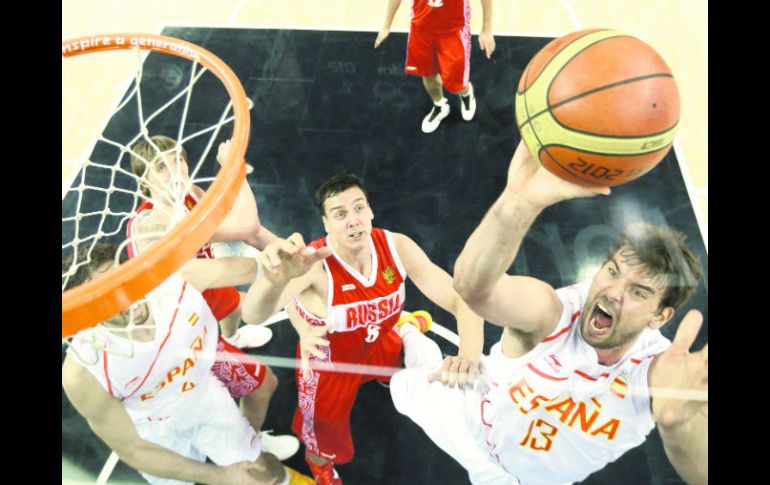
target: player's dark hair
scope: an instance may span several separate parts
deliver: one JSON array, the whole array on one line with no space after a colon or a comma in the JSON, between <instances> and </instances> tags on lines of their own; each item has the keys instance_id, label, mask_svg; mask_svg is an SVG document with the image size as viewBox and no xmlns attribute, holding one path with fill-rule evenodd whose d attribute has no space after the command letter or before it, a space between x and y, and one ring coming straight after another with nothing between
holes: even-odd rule
<instances>
[{"instance_id":1,"label":"player's dark hair","mask_svg":"<svg viewBox=\"0 0 770 485\"><path fill-rule=\"evenodd\" d=\"M84 242L79 245L65 260L62 264L62 275L73 265L73 260L77 257L78 268L74 274L69 277L66 284L65 290L79 286L91 278L92 274L99 269L113 263L119 247L117 244L108 242L96 242L91 250L90 247L92 242ZM124 250L120 255L119 264L124 262L129 258Z\"/></svg>"},{"instance_id":2,"label":"player's dark hair","mask_svg":"<svg viewBox=\"0 0 770 485\"><path fill-rule=\"evenodd\" d=\"M678 308L695 292L702 274L702 269L698 258L685 243L686 236L680 232L665 226L658 226L645 223L636 223L626 228L608 254L607 261L616 255L629 265L643 265L645 270L664 291L658 311L667 307Z\"/></svg>"},{"instance_id":3,"label":"player's dark hair","mask_svg":"<svg viewBox=\"0 0 770 485\"><path fill-rule=\"evenodd\" d=\"M369 198L368 193L361 180L355 174L341 174L332 177L321 184L314 194L314 198L316 205L322 216L325 216L324 207L324 203L326 199L337 195L352 187L357 187L362 190L368 203Z\"/></svg>"}]
</instances>

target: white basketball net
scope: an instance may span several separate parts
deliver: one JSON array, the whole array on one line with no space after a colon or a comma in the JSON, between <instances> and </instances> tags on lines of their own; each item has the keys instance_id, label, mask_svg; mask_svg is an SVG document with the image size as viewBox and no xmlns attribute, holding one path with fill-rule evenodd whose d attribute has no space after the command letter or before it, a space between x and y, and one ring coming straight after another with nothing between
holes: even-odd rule
<instances>
[{"instance_id":1,"label":"white basketball net","mask_svg":"<svg viewBox=\"0 0 770 485\"><path fill-rule=\"evenodd\" d=\"M170 231L188 212L184 204L184 198L193 185L203 185L213 181L213 176L204 177L199 174L223 126L233 121L232 102L228 102L218 119L208 127L186 135L185 128L193 99L194 86L202 79L216 77L197 62L191 61L189 80L164 104L146 115L142 94L143 64L147 52L134 47L137 67L131 89L114 110L110 119L132 113L127 106L135 104L139 130L134 136L122 143L101 134L96 141L118 151L117 157L110 159L98 159L96 148L89 158L83 161L73 182L62 189L62 291L67 289L69 281L80 267L91 262L91 252L98 241L109 241L119 244L121 251L125 250L127 224L142 200L146 199L157 207L161 202L173 209L166 225L151 233L134 234L134 238L158 239ZM158 201L141 193L140 182L153 189L153 193L161 193L160 187L153 186L147 179L133 174L130 165L131 155L142 158L148 167L154 162L141 157L129 148L142 138L162 156L170 152L179 163L180 147L202 136L208 136L205 147L195 162L188 158L189 177L183 177L177 163L169 165L170 177L167 187L174 187L172 200ZM171 107L179 108L181 103L181 119L176 133L152 133L148 126ZM177 140L177 148L163 152L150 137L155 135L167 135ZM205 103L207 96L205 92L196 98L196 103ZM130 323L126 330L130 338L132 328ZM69 258L72 263L65 266L64 261ZM117 266L119 257L116 253L115 262ZM249 109L254 105L249 99ZM97 340L94 348L99 350Z\"/></svg>"}]
</instances>

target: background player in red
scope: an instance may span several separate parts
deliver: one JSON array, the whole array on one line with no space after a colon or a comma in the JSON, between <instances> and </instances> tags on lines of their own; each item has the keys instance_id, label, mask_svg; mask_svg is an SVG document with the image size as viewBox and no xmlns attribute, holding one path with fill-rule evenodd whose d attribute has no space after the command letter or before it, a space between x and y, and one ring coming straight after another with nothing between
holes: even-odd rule
<instances>
[{"instance_id":1,"label":"background player in red","mask_svg":"<svg viewBox=\"0 0 770 485\"><path fill-rule=\"evenodd\" d=\"M473 119L476 109L476 102L473 87L469 80L471 46L470 13L470 0L412 0L412 15L407 46L406 73L423 77L423 86L435 104L422 123L422 132L429 133L435 131L441 122L450 112L448 101L444 96L442 86L449 92L460 96L460 107L463 120L468 121ZM495 50L495 43L492 33L492 0L481 0L483 15L483 26L479 36L479 45L489 59ZM384 24L375 41L374 47L378 48L389 35L392 22L401 0L389 0Z\"/></svg>"},{"instance_id":2,"label":"background player in red","mask_svg":"<svg viewBox=\"0 0 770 485\"><path fill-rule=\"evenodd\" d=\"M316 240L306 247L300 235L295 233L287 240L276 240L265 249L260 257L259 276L251 287L243 304L243 319L249 323L261 323L284 305L291 304L303 318L292 322L301 338L298 353L302 360L302 368L297 371L299 406L295 414L293 430L306 446L306 458L318 484L342 484L333 464L350 462L354 453L350 430L350 412L360 385L376 378L386 382L390 376L368 375L365 367L359 372L310 369L309 361L333 366L355 365L401 367L401 338L396 326L404 305L404 285L408 274L422 293L437 305L454 315L463 341L457 356L446 357L462 372L470 375L476 372L483 345L483 321L472 312L453 289L451 276L431 261L420 247L408 236L372 227L373 214L362 182L353 175L337 175L323 183L315 194L315 201L321 213L327 236Z\"/></svg>"},{"instance_id":3,"label":"background player in red","mask_svg":"<svg viewBox=\"0 0 770 485\"><path fill-rule=\"evenodd\" d=\"M278 384L277 378L269 367L239 349L236 345L249 339L237 338L241 331L249 329L264 330L261 326L246 325L235 334L241 319L240 307L242 295L234 286L251 283L256 276L256 263L253 258L234 256L215 258L210 243L206 243L194 258L179 268L186 281L208 288L202 293L222 329L223 338L218 340L218 358L211 369L227 387L233 398L241 398L241 408L254 428L259 431L265 419L270 400ZM132 146L131 166L133 173L139 177L142 193L146 197L128 224L128 252L130 257L142 251L169 230L172 222L188 213L205 193L201 188L189 182L186 150L173 139L157 134L148 140L142 139ZM242 241L260 250L277 237L260 223L256 203L248 182L244 181L231 210L212 237L211 241ZM262 435L264 446L283 460L297 452L299 442L291 435L271 436L266 431ZM230 146L230 140L219 144L217 158L220 163L226 159Z\"/></svg>"}]
</instances>

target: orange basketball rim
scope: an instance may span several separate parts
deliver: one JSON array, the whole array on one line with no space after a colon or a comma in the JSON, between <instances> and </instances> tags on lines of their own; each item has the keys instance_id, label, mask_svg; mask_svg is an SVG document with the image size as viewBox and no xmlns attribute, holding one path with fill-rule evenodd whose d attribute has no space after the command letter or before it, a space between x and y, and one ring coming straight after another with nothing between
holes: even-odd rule
<instances>
[{"instance_id":1,"label":"orange basketball rim","mask_svg":"<svg viewBox=\"0 0 770 485\"><path fill-rule=\"evenodd\" d=\"M231 149L217 176L193 211L166 235L141 254L123 264L114 271L96 278L87 283L62 293L62 338L69 336L80 330L105 320L130 306L166 279L187 261L193 257L202 245L206 243L232 207L246 173L244 157L250 130L248 102L243 87L234 72L220 59L209 51L189 42L171 37L151 34L117 33L71 39L62 42L62 54L64 58L103 51L138 48L182 57L201 64L218 77L226 88L233 102L234 120Z\"/></svg>"}]
</instances>

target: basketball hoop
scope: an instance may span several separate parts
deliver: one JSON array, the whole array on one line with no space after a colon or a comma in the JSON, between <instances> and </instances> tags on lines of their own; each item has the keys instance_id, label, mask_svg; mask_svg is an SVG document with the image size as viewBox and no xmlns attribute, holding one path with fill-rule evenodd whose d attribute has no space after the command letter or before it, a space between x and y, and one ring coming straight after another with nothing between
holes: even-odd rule
<instances>
[{"instance_id":1,"label":"basketball hoop","mask_svg":"<svg viewBox=\"0 0 770 485\"><path fill-rule=\"evenodd\" d=\"M102 321L122 311L153 289L194 256L201 246L205 244L231 209L246 173L244 157L248 141L250 124L248 101L241 83L230 67L209 51L189 42L171 37L151 34L119 33L77 38L62 42L62 56L66 58L103 51L135 49L154 51L181 57L201 64L220 79L232 100L234 119L231 148L216 177L194 210L161 239L134 258L121 265L115 270L62 293L62 338L68 337L79 331Z\"/></svg>"}]
</instances>

